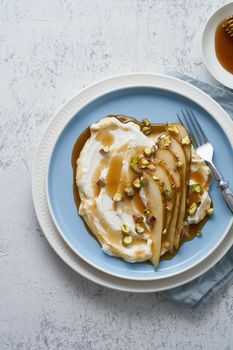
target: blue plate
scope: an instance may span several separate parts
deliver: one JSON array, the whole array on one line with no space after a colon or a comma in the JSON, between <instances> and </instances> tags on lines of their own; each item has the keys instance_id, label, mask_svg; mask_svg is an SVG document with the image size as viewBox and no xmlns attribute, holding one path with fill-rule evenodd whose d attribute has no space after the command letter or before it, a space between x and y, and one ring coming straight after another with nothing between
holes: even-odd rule
<instances>
[{"instance_id":1,"label":"blue plate","mask_svg":"<svg viewBox=\"0 0 233 350\"><path fill-rule=\"evenodd\" d=\"M73 177L71 161L71 156L74 144L80 133L91 124L110 114L122 114L135 117L140 120L145 116L155 123L176 122L176 115L184 106L191 107L205 130L209 139L213 143L215 151L214 161L233 188L233 165L232 148L225 134L218 123L204 110L192 101L178 94L157 88L137 87L123 89L110 93L96 99L76 114L66 126L59 137L54 148L50 161L48 175L48 196L51 212L58 228L63 237L72 249L88 263L107 273L124 278L141 280L162 278L178 274L192 267L205 258L217 245L229 227L232 221L232 215L224 202L221 194L213 180L210 192L214 205L214 214L204 227L202 236L183 244L178 253L173 259L166 261L161 261L157 270L153 269L152 265L144 263L131 264L117 258L109 256L103 252L99 245L95 240L86 230L82 219L78 216L73 196Z\"/></svg>"}]
</instances>

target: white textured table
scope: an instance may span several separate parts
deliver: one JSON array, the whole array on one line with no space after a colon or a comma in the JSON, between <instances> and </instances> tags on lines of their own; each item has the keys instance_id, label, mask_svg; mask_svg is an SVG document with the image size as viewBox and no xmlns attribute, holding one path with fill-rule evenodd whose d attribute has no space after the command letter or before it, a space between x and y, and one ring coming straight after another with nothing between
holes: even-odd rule
<instances>
[{"instance_id":1,"label":"white textured table","mask_svg":"<svg viewBox=\"0 0 233 350\"><path fill-rule=\"evenodd\" d=\"M197 349L233 349L233 281L220 293L196 311L191 311L170 302L160 294L136 295L112 291L89 282L72 271L52 252L39 228L32 206L30 179L33 154L41 134L57 109L74 94L89 84L114 74L138 71L163 72L167 70L178 70L207 81L212 81L203 64L201 52L201 34L205 20L216 8L227 2L219 0L194 1L178 0L114 0L72 0L48 0L34 1L0 0L0 192L0 350L11 349L83 349L87 350L96 349L157 349Z\"/></svg>"}]
</instances>

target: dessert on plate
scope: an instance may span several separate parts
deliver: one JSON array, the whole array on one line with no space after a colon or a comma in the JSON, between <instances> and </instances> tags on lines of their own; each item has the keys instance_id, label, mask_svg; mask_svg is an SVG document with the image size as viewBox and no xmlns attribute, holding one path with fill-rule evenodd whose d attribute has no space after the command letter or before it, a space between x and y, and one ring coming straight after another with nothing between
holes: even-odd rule
<instances>
[{"instance_id":1,"label":"dessert on plate","mask_svg":"<svg viewBox=\"0 0 233 350\"><path fill-rule=\"evenodd\" d=\"M181 244L201 234L201 229L213 211L210 197L208 192L210 185L210 169L206 164L195 152L186 129L181 125L176 123L168 124L151 124L149 120L145 119L141 122L129 117L111 115L90 126L78 139L74 147L72 158L74 173L74 193L79 212L90 231L98 241L105 253L121 258L132 263L147 261L151 261L154 266L158 265L161 258L170 258L177 253Z\"/></svg>"}]
</instances>

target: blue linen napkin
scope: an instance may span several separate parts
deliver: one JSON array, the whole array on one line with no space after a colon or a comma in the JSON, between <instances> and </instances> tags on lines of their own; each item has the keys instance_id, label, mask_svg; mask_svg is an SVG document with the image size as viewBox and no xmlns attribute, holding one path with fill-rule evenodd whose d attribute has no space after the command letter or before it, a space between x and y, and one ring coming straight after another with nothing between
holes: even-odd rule
<instances>
[{"instance_id":1,"label":"blue linen napkin","mask_svg":"<svg viewBox=\"0 0 233 350\"><path fill-rule=\"evenodd\" d=\"M214 267L198 278L180 287L175 288L165 292L164 294L170 299L180 304L182 304L190 308L194 308L204 302L226 284L233 276L233 246L227 253ZM233 120L233 93L229 90L221 87L221 88L192 78L186 75L176 72L169 72L168 74L188 82L202 90L209 95L220 104Z\"/></svg>"}]
</instances>

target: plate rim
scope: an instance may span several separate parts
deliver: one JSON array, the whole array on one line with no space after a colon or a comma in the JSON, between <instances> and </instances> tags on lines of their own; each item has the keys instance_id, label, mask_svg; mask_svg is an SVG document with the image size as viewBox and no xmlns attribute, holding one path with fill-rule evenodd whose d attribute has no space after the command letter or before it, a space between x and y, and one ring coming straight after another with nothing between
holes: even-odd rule
<instances>
[{"instance_id":1,"label":"plate rim","mask_svg":"<svg viewBox=\"0 0 233 350\"><path fill-rule=\"evenodd\" d=\"M164 290L176 287L185 283L199 276L213 266L226 253L233 243L233 238L230 232L224 240L216 250L217 255L210 254L205 261L178 276L170 277L163 280L141 281L125 280L122 285L121 279L101 272L96 270L73 253L63 240L57 231L48 212L45 189L45 179L48 157L47 153L47 148L43 148L46 142L50 141L53 134L52 125L59 116L57 111L49 123L41 137L35 152L32 169L32 192L33 204L35 212L41 228L48 242L53 249L60 257L64 261L75 271L92 281L113 289L131 292L150 292ZM132 75L138 77L142 75L147 78L150 76L156 77L159 75L148 73L133 73L121 76L116 76L113 78L127 78ZM223 110L227 119L231 120ZM63 111L64 105L63 108L59 108L59 112ZM172 78L173 80L180 81L180 79ZM90 86L98 85L100 83L95 83ZM73 98L67 103L72 103ZM110 77L108 80L114 79ZM184 84L190 85L188 82ZM212 99L207 95L208 99ZM203 91L202 94L206 95Z\"/></svg>"},{"instance_id":2,"label":"plate rim","mask_svg":"<svg viewBox=\"0 0 233 350\"><path fill-rule=\"evenodd\" d=\"M224 80L225 79L220 76L217 76L216 72L212 65L211 65L207 63L206 52L204 45L205 39L208 34L208 27L218 13L225 9L225 8L230 7L232 6L232 10L233 8L233 2L229 2L231 3L224 4L223 6L217 8L217 9L207 20L204 25L204 30L203 28L201 43L202 51L202 55L204 63L208 71L215 80L222 84L222 85L231 89L233 89L233 74L230 73L225 70L221 65L217 59L217 56L216 59L217 61L220 65L222 70L232 76L232 84L229 83Z\"/></svg>"},{"instance_id":3,"label":"plate rim","mask_svg":"<svg viewBox=\"0 0 233 350\"><path fill-rule=\"evenodd\" d=\"M153 85L148 85L148 77L148 73L138 73L140 74L121 75L104 80L92 85L79 93L65 105L55 116L62 112L67 112L69 103L73 101L73 99L78 99L80 95L85 92L89 94L87 101L76 109L74 116L70 114L60 131L56 139L50 152L49 160L47 169L46 184L46 193L49 210L54 223L59 233L71 250L87 263L99 270L112 276L128 280L148 281L151 280L161 280L178 275L190 269L190 266L179 271L162 276L153 276L149 277L137 276L125 276L105 269L88 260L86 257L79 253L66 237L59 225L53 212L49 194L48 177L52 156L58 140L61 134L69 123L80 110L90 103L103 96L112 92L124 89L140 87L157 88L161 88L167 91L172 91L188 98L193 101L206 110L207 110L200 102L195 100L192 96L183 93L177 90L177 85L173 88L162 87L153 83ZM166 84L169 82L177 82L178 80L180 85L184 87L189 86L189 89L198 91L199 94L204 95L210 99L212 104L223 112L224 117L229 119L230 122L232 122L223 109L212 98L196 87L179 79L165 75L159 74L149 74L155 80L159 78L162 79L162 84ZM228 226L221 237L211 250L194 264L191 268L193 268L208 257L217 248L229 231L233 223L233 217ZM105 91L100 94L92 95L89 91L97 86L101 86ZM111 84L120 78L127 81L123 81L121 85L113 88ZM139 75L142 80L139 85L137 81L129 83L130 78L137 76L138 79ZM231 145L233 145L227 129L226 131L223 126L223 131ZM209 112L216 122L220 122ZM144 80L145 85L141 85ZM110 86L106 85L110 82Z\"/></svg>"}]
</instances>

